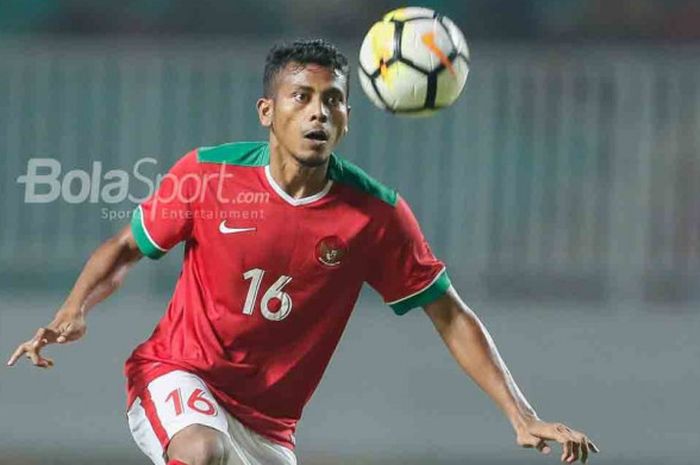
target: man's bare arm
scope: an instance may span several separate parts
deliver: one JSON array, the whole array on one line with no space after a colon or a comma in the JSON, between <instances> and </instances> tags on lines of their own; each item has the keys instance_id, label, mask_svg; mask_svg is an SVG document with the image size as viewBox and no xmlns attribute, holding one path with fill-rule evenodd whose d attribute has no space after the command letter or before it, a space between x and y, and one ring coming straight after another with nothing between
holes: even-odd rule
<instances>
[{"instance_id":1,"label":"man's bare arm","mask_svg":"<svg viewBox=\"0 0 700 465\"><path fill-rule=\"evenodd\" d=\"M126 225L115 235L98 247L89 258L70 293L50 324L45 327L39 328L33 338L19 345L8 361L8 365L12 366L24 354L36 366L49 369L53 364L53 360L40 356L40 351L46 344L71 342L80 338L85 334L86 329L85 316L91 308L114 292L122 283L127 272L142 256L133 237L130 226Z\"/></svg>"},{"instance_id":2,"label":"man's bare arm","mask_svg":"<svg viewBox=\"0 0 700 465\"><path fill-rule=\"evenodd\" d=\"M524 447L532 447L546 454L551 451L545 440L553 440L562 444L563 450L561 461L570 463L580 458L584 464L588 457L589 451L598 452L598 448L582 433L574 430L560 423L550 423L540 420L534 410L518 387L498 351L489 333L473 311L465 305L451 286L444 296L424 307L425 311L428 315L455 359L463 369L494 401L506 415L515 430L518 444Z\"/></svg>"}]
</instances>

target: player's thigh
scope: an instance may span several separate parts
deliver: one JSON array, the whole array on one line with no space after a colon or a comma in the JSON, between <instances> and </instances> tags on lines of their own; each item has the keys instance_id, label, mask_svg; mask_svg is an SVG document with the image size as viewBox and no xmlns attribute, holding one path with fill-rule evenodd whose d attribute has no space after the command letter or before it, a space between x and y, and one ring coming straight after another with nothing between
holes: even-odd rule
<instances>
[{"instance_id":1,"label":"player's thigh","mask_svg":"<svg viewBox=\"0 0 700 465\"><path fill-rule=\"evenodd\" d=\"M179 432L192 425L201 425L215 431L230 440L226 413L216 402L203 381L195 375L184 371L177 370L159 377L152 381L140 392L127 414L132 435L140 449L157 465L164 465L167 450L171 442Z\"/></svg>"},{"instance_id":2,"label":"player's thigh","mask_svg":"<svg viewBox=\"0 0 700 465\"><path fill-rule=\"evenodd\" d=\"M204 455L217 454L218 440L224 441L225 452L228 458L227 465L296 465L296 459L292 451L270 441L245 427L222 408L216 402L203 381L195 375L184 371L177 370L166 374L150 382L138 396L128 413L130 429L137 444L146 455L157 465L165 465L167 457L184 459L180 452L199 448Z\"/></svg>"},{"instance_id":3,"label":"player's thigh","mask_svg":"<svg viewBox=\"0 0 700 465\"><path fill-rule=\"evenodd\" d=\"M296 457L292 451L278 444L272 442L246 428L229 415L229 436L225 435L218 431L203 425L191 425L176 433L169 444L167 454L167 459L175 459L187 464L257 465L297 465Z\"/></svg>"},{"instance_id":4,"label":"player's thigh","mask_svg":"<svg viewBox=\"0 0 700 465\"><path fill-rule=\"evenodd\" d=\"M176 459L181 462L188 464L216 464L237 465L241 462L235 460L229 461L229 458L235 459L230 440L228 436L214 429L207 426L197 424L193 424L184 428L174 435L169 444L166 455L168 459Z\"/></svg>"}]
</instances>

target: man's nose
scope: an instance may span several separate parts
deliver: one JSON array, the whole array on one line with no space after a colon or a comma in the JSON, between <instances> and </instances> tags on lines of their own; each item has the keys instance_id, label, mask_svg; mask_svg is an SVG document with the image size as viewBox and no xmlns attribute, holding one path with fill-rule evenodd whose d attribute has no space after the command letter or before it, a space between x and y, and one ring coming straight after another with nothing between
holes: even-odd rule
<instances>
[{"instance_id":1,"label":"man's nose","mask_svg":"<svg viewBox=\"0 0 700 465\"><path fill-rule=\"evenodd\" d=\"M327 106L322 100L323 99L317 98L312 105L313 109L311 118L313 122L317 120L323 123L327 121L329 117L329 110Z\"/></svg>"}]
</instances>

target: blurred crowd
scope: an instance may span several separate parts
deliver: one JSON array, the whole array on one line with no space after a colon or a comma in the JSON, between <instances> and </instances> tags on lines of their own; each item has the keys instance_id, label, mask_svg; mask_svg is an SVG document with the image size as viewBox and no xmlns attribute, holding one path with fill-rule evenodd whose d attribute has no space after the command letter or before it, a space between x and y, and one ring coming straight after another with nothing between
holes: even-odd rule
<instances>
[{"instance_id":1,"label":"blurred crowd","mask_svg":"<svg viewBox=\"0 0 700 465\"><path fill-rule=\"evenodd\" d=\"M397 7L412 4L433 8L453 18L464 30L469 38L550 40L605 39L648 39L683 40L700 38L700 2L696 0L428 0L404 3L393 0L135 0L109 1L78 0L0 0L0 34L112 34L165 35L198 34L248 36L276 36L284 23L286 34L313 35L354 36L384 12Z\"/></svg>"}]
</instances>

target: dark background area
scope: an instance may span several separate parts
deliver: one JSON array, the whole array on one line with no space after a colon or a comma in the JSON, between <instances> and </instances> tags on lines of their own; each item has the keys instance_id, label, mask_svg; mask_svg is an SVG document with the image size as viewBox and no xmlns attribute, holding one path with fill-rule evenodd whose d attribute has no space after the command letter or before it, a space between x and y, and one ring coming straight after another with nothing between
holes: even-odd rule
<instances>
[{"instance_id":1,"label":"dark background area","mask_svg":"<svg viewBox=\"0 0 700 465\"><path fill-rule=\"evenodd\" d=\"M286 35L315 35L351 38L386 11L406 4L384 0L309 0L292 2L283 0L254 1L186 0L129 0L120 2L73 0L27 0L23 1L3 0L0 4L0 31L14 34L127 35L168 36L179 35L220 35L256 37ZM700 3L690 0L517 0L430 0L419 3L453 18L468 34L471 39L504 39L553 41L579 39L632 39L687 40L700 38Z\"/></svg>"}]
</instances>

